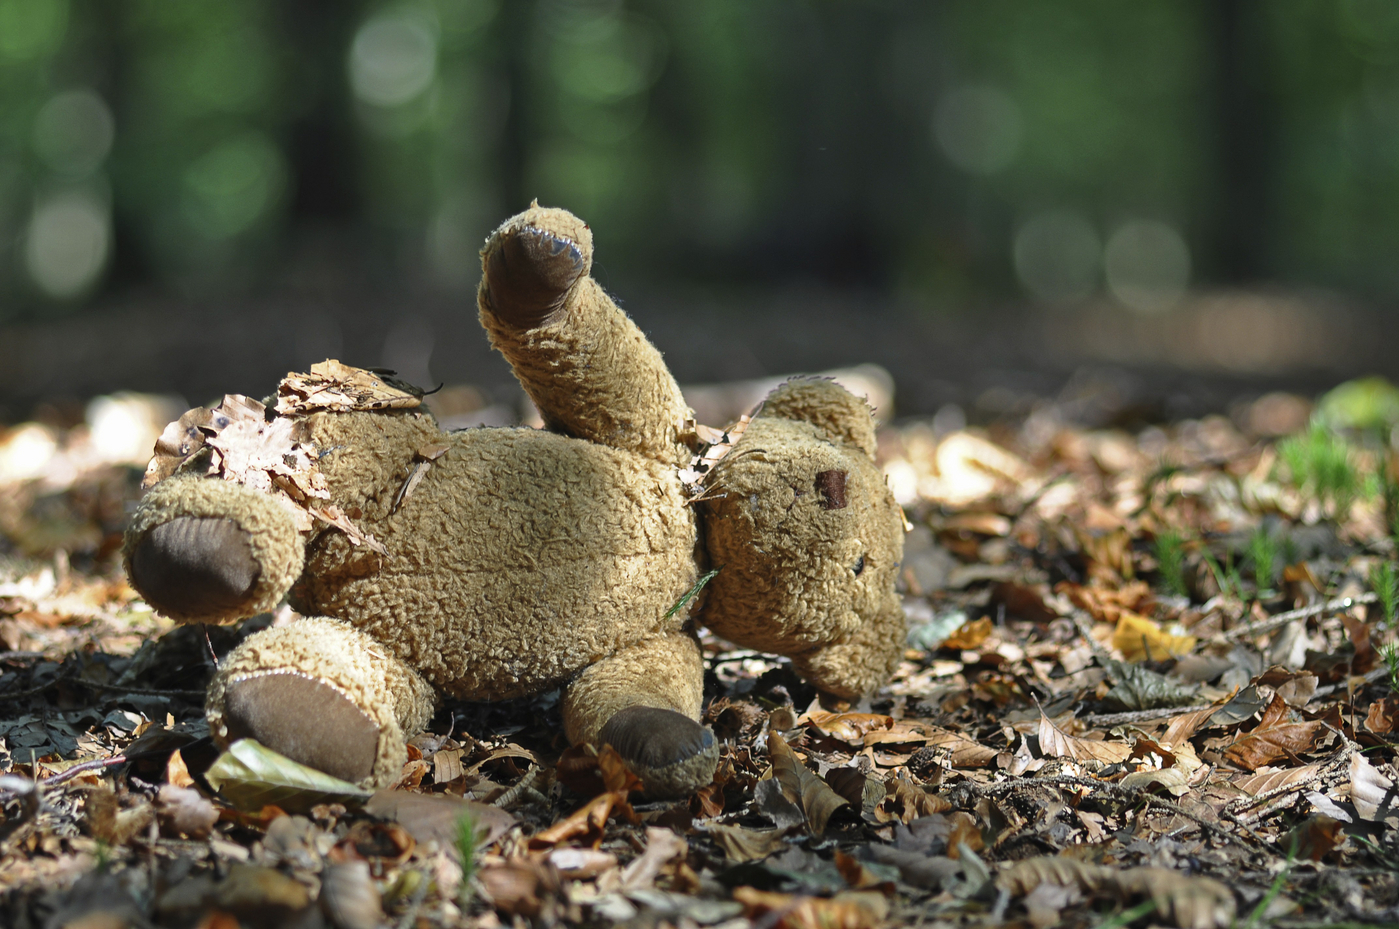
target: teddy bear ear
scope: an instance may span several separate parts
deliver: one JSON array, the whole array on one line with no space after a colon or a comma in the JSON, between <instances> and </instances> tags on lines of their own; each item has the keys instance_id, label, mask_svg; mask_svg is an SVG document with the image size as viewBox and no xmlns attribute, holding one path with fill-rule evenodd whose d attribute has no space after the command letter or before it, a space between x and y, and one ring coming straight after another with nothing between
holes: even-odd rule
<instances>
[{"instance_id":1,"label":"teddy bear ear","mask_svg":"<svg viewBox=\"0 0 1399 929\"><path fill-rule=\"evenodd\" d=\"M781 385L765 399L757 418L782 418L806 422L816 427L821 434L832 442L857 448L873 458L876 446L873 412L865 399L855 396L842 386L829 378L803 378L791 380Z\"/></svg>"}]
</instances>

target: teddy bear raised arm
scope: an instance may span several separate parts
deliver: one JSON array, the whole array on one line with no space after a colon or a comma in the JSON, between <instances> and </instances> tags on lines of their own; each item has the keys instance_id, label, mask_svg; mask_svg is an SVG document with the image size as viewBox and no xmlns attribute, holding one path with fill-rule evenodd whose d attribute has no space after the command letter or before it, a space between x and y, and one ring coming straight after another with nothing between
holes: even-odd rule
<instances>
[{"instance_id":1,"label":"teddy bear raised arm","mask_svg":"<svg viewBox=\"0 0 1399 929\"><path fill-rule=\"evenodd\" d=\"M886 682L904 645L904 617L893 585L902 551L903 517L874 462L874 432L869 406L829 380L795 380L775 390L729 451L697 479L690 412L659 353L591 277L590 228L566 211L534 207L502 224L486 243L478 299L481 322L542 414L547 428L480 428L444 433L411 394L374 375L331 362L283 381L275 412L232 396L217 411L193 410L162 439L173 458L134 514L123 551L130 582L155 609L180 621L226 623L271 610L286 598L305 618L254 634L221 661L205 704L212 734L222 746L248 736L302 763L365 786L392 783L406 757L405 740L425 727L441 694L472 701L500 700L562 688L565 729L571 743L611 744L657 796L681 796L710 782L719 754L712 733L700 724L703 666L694 628L697 621L737 644L791 657L797 670L821 689L852 698ZM704 572L716 570L702 595L687 600Z\"/></svg>"}]
</instances>

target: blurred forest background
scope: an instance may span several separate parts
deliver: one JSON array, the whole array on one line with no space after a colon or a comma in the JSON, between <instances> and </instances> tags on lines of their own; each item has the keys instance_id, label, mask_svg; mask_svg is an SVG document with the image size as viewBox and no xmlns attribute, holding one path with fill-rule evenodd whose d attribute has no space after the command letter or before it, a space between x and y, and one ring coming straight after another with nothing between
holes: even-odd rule
<instances>
[{"instance_id":1,"label":"blurred forest background","mask_svg":"<svg viewBox=\"0 0 1399 929\"><path fill-rule=\"evenodd\" d=\"M1393 313L1399 293L1399 3L1387 0L1059 0L1055 3L792 0L415 0L411 2L0 0L0 422L115 389L177 392L198 403L230 390L264 394L281 374L328 356L399 369L410 381L478 384L489 402L509 399L510 374L489 352L473 316L478 247L490 229L535 198L582 214L598 234L598 275L661 346L681 381L715 381L873 361L894 373L900 412L995 416L1057 392L1111 393L1107 417L1146 403L1153 415L1183 415L1280 386L1307 392L1367 371L1395 374Z\"/></svg>"}]
</instances>

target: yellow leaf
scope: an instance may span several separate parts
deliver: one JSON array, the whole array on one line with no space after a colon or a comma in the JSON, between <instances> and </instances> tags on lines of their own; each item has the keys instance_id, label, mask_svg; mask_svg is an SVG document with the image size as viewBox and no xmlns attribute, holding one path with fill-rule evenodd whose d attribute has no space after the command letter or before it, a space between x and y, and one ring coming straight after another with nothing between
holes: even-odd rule
<instances>
[{"instance_id":1,"label":"yellow leaf","mask_svg":"<svg viewBox=\"0 0 1399 929\"><path fill-rule=\"evenodd\" d=\"M1163 632L1156 623L1142 616L1124 612L1118 620L1112 644L1123 656L1124 660L1131 662L1146 660L1162 660L1181 657L1190 653L1195 647L1197 640L1195 636L1176 636Z\"/></svg>"}]
</instances>

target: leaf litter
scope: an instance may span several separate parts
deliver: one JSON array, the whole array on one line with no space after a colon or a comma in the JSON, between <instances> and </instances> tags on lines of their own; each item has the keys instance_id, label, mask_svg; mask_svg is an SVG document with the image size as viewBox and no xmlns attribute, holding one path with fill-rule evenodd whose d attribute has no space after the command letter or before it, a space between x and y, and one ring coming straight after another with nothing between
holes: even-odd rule
<instances>
[{"instance_id":1,"label":"leaf litter","mask_svg":"<svg viewBox=\"0 0 1399 929\"><path fill-rule=\"evenodd\" d=\"M497 705L448 704L411 746L397 785L369 795L244 741L220 756L202 721L202 692L217 654L291 611L211 632L174 627L137 600L115 565L125 511L139 493L140 465L92 452L86 432L23 424L0 434L0 922L7 925L330 926L580 925L622 921L675 926L1069 925L1302 926L1399 920L1399 698L1394 695L1399 458L1384 436L1346 425L1336 406L1296 439L1251 434L1244 413L1125 431L1081 427L1052 402L1019 419L942 434L925 421L883 427L880 462L912 525L900 583L911 625L908 648L890 686L853 705L814 693L784 662L703 637L712 677L705 717L724 746L715 782L680 802L651 802L612 750L562 744L557 694ZM194 466L280 494L307 519L338 523L303 431L248 398L190 411L159 434L152 475ZM283 382L277 413L417 405L420 395L386 375L335 364ZM736 442L746 420L724 431L692 427L703 449L690 470L698 477ZM42 432L48 466L12 465ZM419 450L422 471L446 449Z\"/></svg>"}]
</instances>

